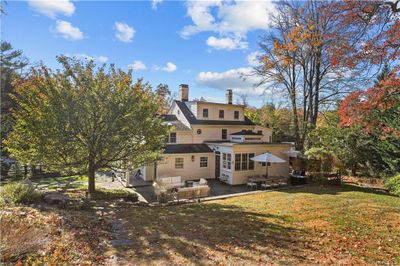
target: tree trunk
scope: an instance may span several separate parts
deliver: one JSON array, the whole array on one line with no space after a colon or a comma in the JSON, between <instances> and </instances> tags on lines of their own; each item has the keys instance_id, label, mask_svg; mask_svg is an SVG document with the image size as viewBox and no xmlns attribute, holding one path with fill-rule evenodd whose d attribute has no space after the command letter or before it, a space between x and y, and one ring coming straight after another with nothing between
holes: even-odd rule
<instances>
[{"instance_id":1,"label":"tree trunk","mask_svg":"<svg viewBox=\"0 0 400 266\"><path fill-rule=\"evenodd\" d=\"M89 160L88 171L88 189L89 197L92 197L94 195L95 191L95 172L96 170L94 166L94 162L93 160Z\"/></svg>"},{"instance_id":2,"label":"tree trunk","mask_svg":"<svg viewBox=\"0 0 400 266\"><path fill-rule=\"evenodd\" d=\"M353 163L352 168L352 176L356 176L357 174L357 163Z\"/></svg>"}]
</instances>

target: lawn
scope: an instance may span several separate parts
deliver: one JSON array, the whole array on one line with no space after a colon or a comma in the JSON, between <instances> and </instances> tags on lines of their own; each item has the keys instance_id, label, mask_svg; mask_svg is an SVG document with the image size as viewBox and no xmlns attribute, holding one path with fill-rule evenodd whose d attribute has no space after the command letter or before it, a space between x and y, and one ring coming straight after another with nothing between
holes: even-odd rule
<instances>
[{"instance_id":1,"label":"lawn","mask_svg":"<svg viewBox=\"0 0 400 266\"><path fill-rule=\"evenodd\" d=\"M87 211L76 211L62 210L43 212L24 210L34 215L62 217L63 223L46 223L42 232L58 230L58 239L63 239L67 249L46 247L46 245L61 245L58 240L53 244L42 244L41 250L48 250L45 256L55 256L53 250L59 250L59 256L75 263L79 263L92 261L98 264L164 264L195 265L220 264L240 265L273 264L380 264L400 264L400 198L379 193L375 191L351 186L337 187L310 186L283 191L270 192L201 203L163 207L145 207L121 202L99 201L95 210ZM13 214L3 213L2 221L8 222ZM35 254L34 250L30 250L26 254ZM19 222L14 220L13 227ZM25 220L19 217L21 223Z\"/></svg>"}]
</instances>

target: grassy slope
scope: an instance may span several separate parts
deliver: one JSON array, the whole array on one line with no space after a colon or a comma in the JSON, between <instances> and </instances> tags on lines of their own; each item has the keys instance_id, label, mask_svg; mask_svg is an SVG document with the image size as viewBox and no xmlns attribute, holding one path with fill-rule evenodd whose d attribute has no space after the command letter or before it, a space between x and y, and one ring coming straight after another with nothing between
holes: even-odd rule
<instances>
[{"instance_id":1,"label":"grassy slope","mask_svg":"<svg viewBox=\"0 0 400 266\"><path fill-rule=\"evenodd\" d=\"M354 188L346 187L338 190L337 188L309 187L283 192L272 192L198 204L157 209L140 208L121 209L119 216L129 221L127 226L133 234L131 238L137 242L136 248L125 251L121 249L115 251L131 261L140 261L145 264L150 263L152 259L155 264L167 260L177 263L210 264L221 263L236 264L255 264L269 262L286 264L311 263L375 263L382 261L396 264L400 262L400 198L370 193L364 190L354 191Z\"/></svg>"},{"instance_id":2,"label":"grassy slope","mask_svg":"<svg viewBox=\"0 0 400 266\"><path fill-rule=\"evenodd\" d=\"M400 198L376 193L353 187L306 187L278 192L271 192L195 204L155 208L143 207L107 201L100 201L96 203L106 209L94 211L54 211L32 214L33 219L35 215L61 215L65 221L60 224L46 223L49 232L60 231L53 239L63 239L63 248L58 248L57 257L68 258L73 263L82 263L74 260L81 256L96 263L111 264L107 258L114 254L119 260L112 263L121 265L128 264L182 264L232 264L237 265L272 264L327 264L336 263L375 264L382 261L391 264L400 264ZM107 221L127 221L116 231L120 239L130 239L132 245L112 247L107 243L116 236ZM16 220L24 224L24 217L16 219L2 219L3 226L7 226L8 220L13 221L12 228L18 228ZM49 250L51 257L51 244L47 243L44 249ZM17 236L13 234L9 241L13 241ZM86 253L79 256L79 252Z\"/></svg>"}]
</instances>

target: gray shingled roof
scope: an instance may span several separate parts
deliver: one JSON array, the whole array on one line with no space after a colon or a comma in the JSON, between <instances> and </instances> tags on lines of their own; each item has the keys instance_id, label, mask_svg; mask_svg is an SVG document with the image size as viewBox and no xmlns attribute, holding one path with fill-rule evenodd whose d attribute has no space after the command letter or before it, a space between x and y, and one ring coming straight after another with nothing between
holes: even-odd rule
<instances>
[{"instance_id":1,"label":"gray shingled roof","mask_svg":"<svg viewBox=\"0 0 400 266\"><path fill-rule=\"evenodd\" d=\"M175 100L175 102L178 106L187 120L188 120L190 124L205 125L255 125L251 120L246 117L245 117L244 121L235 121L215 120L200 120L195 117L185 103L181 101Z\"/></svg>"},{"instance_id":2,"label":"gray shingled roof","mask_svg":"<svg viewBox=\"0 0 400 266\"><path fill-rule=\"evenodd\" d=\"M166 145L164 153L167 154L173 154L192 153L212 153L213 151L205 144L168 144L170 145Z\"/></svg>"},{"instance_id":3,"label":"gray shingled roof","mask_svg":"<svg viewBox=\"0 0 400 266\"><path fill-rule=\"evenodd\" d=\"M255 135L260 136L264 135L262 133L254 132L251 130L241 130L243 131L233 133L229 135Z\"/></svg>"},{"instance_id":4,"label":"gray shingled roof","mask_svg":"<svg viewBox=\"0 0 400 266\"><path fill-rule=\"evenodd\" d=\"M179 121L175 115L167 114L169 115L163 115L162 118L165 122L167 124L175 127L177 131L190 131L190 128L189 128L180 121Z\"/></svg>"}]
</instances>

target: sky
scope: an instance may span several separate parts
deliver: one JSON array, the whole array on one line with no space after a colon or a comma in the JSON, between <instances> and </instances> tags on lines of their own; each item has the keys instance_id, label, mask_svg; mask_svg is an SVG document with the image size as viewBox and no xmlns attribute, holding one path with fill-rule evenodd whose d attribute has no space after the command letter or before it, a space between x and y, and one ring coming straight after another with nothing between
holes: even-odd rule
<instances>
[{"instance_id":1,"label":"sky","mask_svg":"<svg viewBox=\"0 0 400 266\"><path fill-rule=\"evenodd\" d=\"M226 89L233 89L237 101L240 94L246 94L250 105L260 106L265 102L273 102L275 96L261 87L253 88L259 79L253 76L243 79L257 63L260 37L267 33L270 17L274 10L274 3L267 1L168 1L164 0L142 1L98 1L42 0L17 1L9 0L5 6L6 15L2 15L1 40L10 42L14 48L22 50L31 63L42 62L52 68L59 68L55 56L63 54L80 58L90 58L99 63L113 63L124 70L133 69L133 78L142 78L154 87L160 83L168 84L172 92L177 94L180 83L188 84L190 89L189 94L190 99L203 97L209 101L224 102Z\"/></svg>"}]
</instances>

